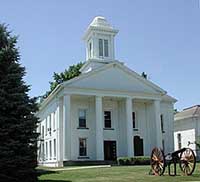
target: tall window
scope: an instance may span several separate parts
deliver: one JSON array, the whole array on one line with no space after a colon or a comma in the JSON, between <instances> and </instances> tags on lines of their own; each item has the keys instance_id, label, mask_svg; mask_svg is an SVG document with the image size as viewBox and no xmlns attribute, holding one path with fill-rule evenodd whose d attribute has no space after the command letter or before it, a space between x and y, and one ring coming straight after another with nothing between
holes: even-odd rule
<instances>
[{"instance_id":1,"label":"tall window","mask_svg":"<svg viewBox=\"0 0 200 182\"><path fill-rule=\"evenodd\" d=\"M109 40L103 39L99 39L99 56L102 57L108 57L109 56L108 41Z\"/></svg>"},{"instance_id":2,"label":"tall window","mask_svg":"<svg viewBox=\"0 0 200 182\"><path fill-rule=\"evenodd\" d=\"M92 43L90 41L89 46L89 58L91 58L92 54Z\"/></svg>"},{"instance_id":3,"label":"tall window","mask_svg":"<svg viewBox=\"0 0 200 182\"><path fill-rule=\"evenodd\" d=\"M108 57L108 40L104 40L104 56L107 57Z\"/></svg>"},{"instance_id":4,"label":"tall window","mask_svg":"<svg viewBox=\"0 0 200 182\"><path fill-rule=\"evenodd\" d=\"M99 56L103 56L103 39L99 39Z\"/></svg>"},{"instance_id":5,"label":"tall window","mask_svg":"<svg viewBox=\"0 0 200 182\"><path fill-rule=\"evenodd\" d=\"M49 143L49 147L50 159L51 161L52 155L52 143L50 139Z\"/></svg>"},{"instance_id":6,"label":"tall window","mask_svg":"<svg viewBox=\"0 0 200 182\"><path fill-rule=\"evenodd\" d=\"M44 143L42 143L42 160L44 161L45 160L44 147Z\"/></svg>"},{"instance_id":7,"label":"tall window","mask_svg":"<svg viewBox=\"0 0 200 182\"><path fill-rule=\"evenodd\" d=\"M86 128L86 109L79 109L79 127L82 128Z\"/></svg>"},{"instance_id":8,"label":"tall window","mask_svg":"<svg viewBox=\"0 0 200 182\"><path fill-rule=\"evenodd\" d=\"M111 111L104 111L104 124L105 128L111 128Z\"/></svg>"},{"instance_id":9,"label":"tall window","mask_svg":"<svg viewBox=\"0 0 200 182\"><path fill-rule=\"evenodd\" d=\"M136 128L136 117L135 112L132 112L132 116L133 128Z\"/></svg>"},{"instance_id":10,"label":"tall window","mask_svg":"<svg viewBox=\"0 0 200 182\"><path fill-rule=\"evenodd\" d=\"M46 157L45 157L47 161L48 159L48 142L44 143L46 144L46 152L45 150Z\"/></svg>"},{"instance_id":11,"label":"tall window","mask_svg":"<svg viewBox=\"0 0 200 182\"><path fill-rule=\"evenodd\" d=\"M43 140L44 138L44 126L42 124L42 129L41 136Z\"/></svg>"},{"instance_id":12,"label":"tall window","mask_svg":"<svg viewBox=\"0 0 200 182\"><path fill-rule=\"evenodd\" d=\"M56 139L54 139L54 158L56 158Z\"/></svg>"},{"instance_id":13,"label":"tall window","mask_svg":"<svg viewBox=\"0 0 200 182\"><path fill-rule=\"evenodd\" d=\"M47 119L45 119L45 135L47 135L47 129L48 131L47 123Z\"/></svg>"},{"instance_id":14,"label":"tall window","mask_svg":"<svg viewBox=\"0 0 200 182\"><path fill-rule=\"evenodd\" d=\"M80 138L79 141L79 156L87 156L87 146L86 139L84 138Z\"/></svg>"},{"instance_id":15,"label":"tall window","mask_svg":"<svg viewBox=\"0 0 200 182\"><path fill-rule=\"evenodd\" d=\"M51 123L52 125L52 119L51 121L52 117L51 119L51 114L47 117L49 117L49 132L51 132L51 127L52 129Z\"/></svg>"},{"instance_id":16,"label":"tall window","mask_svg":"<svg viewBox=\"0 0 200 182\"><path fill-rule=\"evenodd\" d=\"M177 135L178 145L178 149L181 149L182 146L181 141L181 133L178 133Z\"/></svg>"},{"instance_id":17,"label":"tall window","mask_svg":"<svg viewBox=\"0 0 200 182\"><path fill-rule=\"evenodd\" d=\"M57 129L56 128L56 124L55 121L56 123L55 117L55 113L54 111L52 115L53 125L53 130Z\"/></svg>"},{"instance_id":18,"label":"tall window","mask_svg":"<svg viewBox=\"0 0 200 182\"><path fill-rule=\"evenodd\" d=\"M163 134L164 132L164 126L163 119L163 115L161 113L160 117L161 125L161 130Z\"/></svg>"}]
</instances>

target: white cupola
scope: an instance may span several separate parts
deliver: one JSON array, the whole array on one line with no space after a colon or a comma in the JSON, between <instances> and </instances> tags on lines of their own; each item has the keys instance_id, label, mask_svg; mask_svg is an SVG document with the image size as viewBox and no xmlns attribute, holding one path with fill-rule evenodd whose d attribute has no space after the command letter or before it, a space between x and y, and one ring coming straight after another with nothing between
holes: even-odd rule
<instances>
[{"instance_id":1,"label":"white cupola","mask_svg":"<svg viewBox=\"0 0 200 182\"><path fill-rule=\"evenodd\" d=\"M84 35L83 40L85 41L86 45L86 61L93 62L97 62L106 63L113 62L115 59L114 46L114 38L115 36L118 32L118 30L114 29L107 21L104 17L100 16L96 16L98 17L95 17L87 29ZM80 70L83 72L86 72L82 70Z\"/></svg>"}]
</instances>

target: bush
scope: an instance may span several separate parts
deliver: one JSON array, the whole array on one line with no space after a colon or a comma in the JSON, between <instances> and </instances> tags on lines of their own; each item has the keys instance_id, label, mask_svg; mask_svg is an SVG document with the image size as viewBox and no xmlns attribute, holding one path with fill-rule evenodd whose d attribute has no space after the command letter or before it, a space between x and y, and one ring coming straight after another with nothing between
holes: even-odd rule
<instances>
[{"instance_id":1,"label":"bush","mask_svg":"<svg viewBox=\"0 0 200 182\"><path fill-rule=\"evenodd\" d=\"M121 157L117 158L117 161L118 165L150 165L150 157L146 156L138 156L134 157Z\"/></svg>"}]
</instances>

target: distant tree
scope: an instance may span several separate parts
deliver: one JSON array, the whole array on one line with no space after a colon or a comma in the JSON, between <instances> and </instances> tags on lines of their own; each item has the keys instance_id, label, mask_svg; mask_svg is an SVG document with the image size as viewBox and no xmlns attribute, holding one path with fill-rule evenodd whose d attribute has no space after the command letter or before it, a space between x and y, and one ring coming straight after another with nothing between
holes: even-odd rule
<instances>
[{"instance_id":1,"label":"distant tree","mask_svg":"<svg viewBox=\"0 0 200 182\"><path fill-rule=\"evenodd\" d=\"M50 91L47 91L45 95L44 94L43 98L49 97L47 96L50 95L50 94L57 86L58 85L64 82L65 81L69 80L80 75L81 71L80 73L80 68L82 67L84 63L81 62L75 65L70 66L69 68L64 70L64 71L60 73L55 73L54 71L53 77L53 81L48 83L50 83Z\"/></svg>"},{"instance_id":2,"label":"distant tree","mask_svg":"<svg viewBox=\"0 0 200 182\"><path fill-rule=\"evenodd\" d=\"M33 99L28 97L29 86L27 86L23 80L25 73L25 68L19 63L20 57L18 49L16 47L17 40L16 36L12 36L5 25L0 25L0 181L11 182L33 182L37 181L37 175L36 171L37 161L37 140L38 134L36 133L36 129L38 120L34 115L37 110L37 106L34 97Z\"/></svg>"}]
</instances>

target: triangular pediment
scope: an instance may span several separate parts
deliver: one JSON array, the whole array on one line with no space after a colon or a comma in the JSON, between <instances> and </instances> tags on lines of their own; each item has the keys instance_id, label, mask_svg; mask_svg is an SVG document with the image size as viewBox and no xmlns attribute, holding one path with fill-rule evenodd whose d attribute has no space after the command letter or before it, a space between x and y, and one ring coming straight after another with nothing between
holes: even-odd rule
<instances>
[{"instance_id":1,"label":"triangular pediment","mask_svg":"<svg viewBox=\"0 0 200 182\"><path fill-rule=\"evenodd\" d=\"M81 75L80 77L76 78L75 79L68 82L66 82L66 86L68 86L78 88L84 88L104 90L132 92L152 93L153 94L162 93L166 92L151 82L147 80L146 80L136 73L132 71L126 67L122 65L116 64L110 64L98 70L89 72L89 73Z\"/></svg>"}]
</instances>

